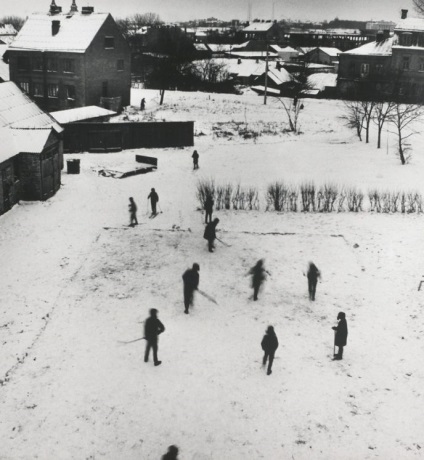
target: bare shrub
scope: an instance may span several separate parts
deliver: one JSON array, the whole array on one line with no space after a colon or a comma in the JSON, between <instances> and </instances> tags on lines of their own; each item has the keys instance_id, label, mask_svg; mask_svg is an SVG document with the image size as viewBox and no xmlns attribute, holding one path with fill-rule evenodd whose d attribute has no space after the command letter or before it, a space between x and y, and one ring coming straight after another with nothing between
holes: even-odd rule
<instances>
[{"instance_id":1,"label":"bare shrub","mask_svg":"<svg viewBox=\"0 0 424 460\"><path fill-rule=\"evenodd\" d=\"M298 187L294 186L291 186L288 191L288 206L287 210L293 212L297 212L298 208L298 203L299 191Z\"/></svg>"},{"instance_id":2,"label":"bare shrub","mask_svg":"<svg viewBox=\"0 0 424 460\"><path fill-rule=\"evenodd\" d=\"M289 190L288 186L282 182L276 182L268 186L267 192L266 194L267 210L272 208L276 211L284 211L287 205Z\"/></svg>"},{"instance_id":3,"label":"bare shrub","mask_svg":"<svg viewBox=\"0 0 424 460\"><path fill-rule=\"evenodd\" d=\"M225 193L224 187L220 186L217 186L216 188L216 192L215 209L218 211L224 208L224 191Z\"/></svg>"},{"instance_id":4,"label":"bare shrub","mask_svg":"<svg viewBox=\"0 0 424 460\"><path fill-rule=\"evenodd\" d=\"M380 198L378 190L374 189L373 190L369 190L368 195L368 196L370 203L370 211L382 212L381 211L381 209Z\"/></svg>"},{"instance_id":5,"label":"bare shrub","mask_svg":"<svg viewBox=\"0 0 424 460\"><path fill-rule=\"evenodd\" d=\"M320 212L332 212L334 209L334 205L336 201L338 194L338 188L335 184L327 183L320 187L317 194L317 210Z\"/></svg>"},{"instance_id":6,"label":"bare shrub","mask_svg":"<svg viewBox=\"0 0 424 460\"><path fill-rule=\"evenodd\" d=\"M224 189L224 193L223 197L224 199L223 201L224 205L223 209L229 210L231 207L231 201L232 197L233 187L231 184L228 184L223 187Z\"/></svg>"},{"instance_id":7,"label":"bare shrub","mask_svg":"<svg viewBox=\"0 0 424 460\"><path fill-rule=\"evenodd\" d=\"M347 205L348 211L353 212L363 211L362 210L362 205L364 196L363 193L355 188L351 188L346 190Z\"/></svg>"},{"instance_id":8,"label":"bare shrub","mask_svg":"<svg viewBox=\"0 0 424 460\"><path fill-rule=\"evenodd\" d=\"M210 196L213 200L215 196L215 184L213 179L202 179L198 181L197 186L197 190L196 194L197 198L199 201L202 209L204 208L207 197Z\"/></svg>"},{"instance_id":9,"label":"bare shrub","mask_svg":"<svg viewBox=\"0 0 424 460\"><path fill-rule=\"evenodd\" d=\"M306 182L300 185L300 190L302 206L302 212L310 212L315 211L315 197L316 193L315 184L312 182Z\"/></svg>"},{"instance_id":10,"label":"bare shrub","mask_svg":"<svg viewBox=\"0 0 424 460\"><path fill-rule=\"evenodd\" d=\"M259 210L259 197L258 190L252 187L249 187L246 191L245 193L246 197L246 201L247 209L250 210Z\"/></svg>"},{"instance_id":11,"label":"bare shrub","mask_svg":"<svg viewBox=\"0 0 424 460\"><path fill-rule=\"evenodd\" d=\"M337 212L341 212L345 211L345 207L344 206L346 199L347 196L346 189L342 187L339 192L338 197L336 201L337 207Z\"/></svg>"}]
</instances>

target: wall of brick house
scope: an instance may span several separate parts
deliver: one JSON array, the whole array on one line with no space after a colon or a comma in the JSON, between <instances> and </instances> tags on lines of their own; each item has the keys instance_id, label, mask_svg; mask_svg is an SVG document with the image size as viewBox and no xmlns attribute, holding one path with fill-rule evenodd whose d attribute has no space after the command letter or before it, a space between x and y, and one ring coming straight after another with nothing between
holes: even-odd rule
<instances>
[{"instance_id":1,"label":"wall of brick house","mask_svg":"<svg viewBox=\"0 0 424 460\"><path fill-rule=\"evenodd\" d=\"M21 195L23 200L41 200L42 198L41 169L40 154L28 153L21 153L19 159L19 165L21 181Z\"/></svg>"},{"instance_id":2,"label":"wall of brick house","mask_svg":"<svg viewBox=\"0 0 424 460\"><path fill-rule=\"evenodd\" d=\"M99 105L102 94L102 84L107 81L108 85L108 97L122 97L122 106L130 105L131 75L131 55L129 46L117 27L115 22L111 16L109 16L97 34L87 51L85 56L86 74L86 83L87 105ZM104 42L106 36L114 36L114 49L105 49ZM124 62L124 68L122 71L118 70L117 63L121 58Z\"/></svg>"},{"instance_id":3,"label":"wall of brick house","mask_svg":"<svg viewBox=\"0 0 424 460\"><path fill-rule=\"evenodd\" d=\"M86 105L85 80L85 64L84 55L80 53L47 52L29 51L19 51L11 50L9 57L10 79L19 86L21 82L29 82L30 88L29 94L39 107L47 111L63 110L75 107L81 107ZM53 72L47 71L47 68L41 71L33 69L36 59L42 59L45 65L50 58L57 60L58 66L57 71ZM48 84L59 84L59 90L58 98L48 97L47 88ZM18 69L18 57L27 57L29 60L29 71L23 71ZM74 85L76 97L74 102L66 99L66 85ZM74 72L70 73L64 71L64 59L72 59L74 62ZM34 96L34 84L43 84L44 88L44 96Z\"/></svg>"}]
</instances>

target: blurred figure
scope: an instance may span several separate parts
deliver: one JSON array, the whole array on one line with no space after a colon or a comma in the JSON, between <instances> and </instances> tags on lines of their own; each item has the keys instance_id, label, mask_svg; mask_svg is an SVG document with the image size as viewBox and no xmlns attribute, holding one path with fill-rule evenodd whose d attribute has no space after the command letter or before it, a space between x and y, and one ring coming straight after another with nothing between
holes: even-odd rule
<instances>
[{"instance_id":1,"label":"blurred figure","mask_svg":"<svg viewBox=\"0 0 424 460\"><path fill-rule=\"evenodd\" d=\"M316 288L318 280L321 276L320 272L314 263L310 262L309 261L308 272L307 270L308 285L309 299L313 301L315 300Z\"/></svg>"},{"instance_id":2,"label":"blurred figure","mask_svg":"<svg viewBox=\"0 0 424 460\"><path fill-rule=\"evenodd\" d=\"M199 168L198 162L199 158L199 154L198 153L195 149L192 155L193 161L193 170Z\"/></svg>"},{"instance_id":3,"label":"blurred figure","mask_svg":"<svg viewBox=\"0 0 424 460\"><path fill-rule=\"evenodd\" d=\"M204 206L205 212L205 223L211 222L212 220L212 215L213 211L214 201L211 195L208 195L206 198Z\"/></svg>"},{"instance_id":4,"label":"blurred figure","mask_svg":"<svg viewBox=\"0 0 424 460\"><path fill-rule=\"evenodd\" d=\"M142 98L141 101L140 106L140 110L143 111L145 110L145 102L146 104L145 98Z\"/></svg>"},{"instance_id":5,"label":"blurred figure","mask_svg":"<svg viewBox=\"0 0 424 460\"><path fill-rule=\"evenodd\" d=\"M167 453L162 456L161 459L162 460L178 460L178 454L179 450L177 446L173 445L172 445L168 447L168 449Z\"/></svg>"},{"instance_id":6,"label":"blurred figure","mask_svg":"<svg viewBox=\"0 0 424 460\"><path fill-rule=\"evenodd\" d=\"M184 290L184 303L185 309L184 313L187 314L189 313L189 308L193 303L193 297L194 291L198 289L199 281L199 272L200 268L198 263L194 263L191 269L187 269L182 276L183 280Z\"/></svg>"},{"instance_id":7,"label":"blurred figure","mask_svg":"<svg viewBox=\"0 0 424 460\"><path fill-rule=\"evenodd\" d=\"M157 355L158 351L158 336L165 331L165 327L162 323L157 317L158 310L154 308L150 310L150 316L145 322L145 329L144 337L146 340L146 347L145 351L144 362L148 362L149 358L150 349L153 348L153 353L154 365L157 366L161 364L161 360L160 362Z\"/></svg>"},{"instance_id":8,"label":"blurred figure","mask_svg":"<svg viewBox=\"0 0 424 460\"><path fill-rule=\"evenodd\" d=\"M275 354L275 352L279 345L277 337L274 330L273 326L268 326L268 327L264 336L261 343L262 350L264 351L263 366L265 366L268 359L268 364L267 375L270 375L272 372L272 366Z\"/></svg>"},{"instance_id":9,"label":"blurred figure","mask_svg":"<svg viewBox=\"0 0 424 460\"><path fill-rule=\"evenodd\" d=\"M138 225L137 214L136 216L137 211L137 207L135 201L134 203L133 197L128 198L130 202L129 206L130 218L130 226Z\"/></svg>"},{"instance_id":10,"label":"blurred figure","mask_svg":"<svg viewBox=\"0 0 424 460\"><path fill-rule=\"evenodd\" d=\"M216 238L216 228L219 222L219 218L215 218L212 222L209 222L206 226L204 233L204 237L208 242L208 246L209 252L213 252L214 247L214 242Z\"/></svg>"},{"instance_id":11,"label":"blurred figure","mask_svg":"<svg viewBox=\"0 0 424 460\"><path fill-rule=\"evenodd\" d=\"M148 196L148 200L149 198L151 201L152 214L153 216L157 214L157 210L156 207L158 200L159 202L159 197L155 190L155 188L153 188L152 187L151 192Z\"/></svg>"},{"instance_id":12,"label":"blurred figure","mask_svg":"<svg viewBox=\"0 0 424 460\"><path fill-rule=\"evenodd\" d=\"M265 260L261 259L249 270L248 274L252 275L252 279L251 284L254 291L253 296L253 300L256 301L258 300L258 295L260 288L262 284L266 278L266 273L269 274L263 267L264 261Z\"/></svg>"},{"instance_id":13,"label":"blurred figure","mask_svg":"<svg viewBox=\"0 0 424 460\"><path fill-rule=\"evenodd\" d=\"M348 330L347 325L346 316L344 312L339 312L337 317L338 325L331 328L336 331L335 336L335 344L338 348L338 353L334 355L334 360L343 360L343 349L345 345L346 347L347 341Z\"/></svg>"}]
</instances>

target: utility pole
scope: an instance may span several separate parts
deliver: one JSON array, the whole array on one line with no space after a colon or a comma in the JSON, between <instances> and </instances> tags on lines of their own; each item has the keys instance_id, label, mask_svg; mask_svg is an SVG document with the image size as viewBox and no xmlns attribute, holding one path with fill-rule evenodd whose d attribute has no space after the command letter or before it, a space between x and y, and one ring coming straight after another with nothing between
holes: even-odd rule
<instances>
[{"instance_id":1,"label":"utility pole","mask_svg":"<svg viewBox=\"0 0 424 460\"><path fill-rule=\"evenodd\" d=\"M265 85L264 100L264 105L268 104L267 103L267 95L268 77L268 57L269 45L267 42L266 53L266 59L265 78L265 82L264 87Z\"/></svg>"}]
</instances>

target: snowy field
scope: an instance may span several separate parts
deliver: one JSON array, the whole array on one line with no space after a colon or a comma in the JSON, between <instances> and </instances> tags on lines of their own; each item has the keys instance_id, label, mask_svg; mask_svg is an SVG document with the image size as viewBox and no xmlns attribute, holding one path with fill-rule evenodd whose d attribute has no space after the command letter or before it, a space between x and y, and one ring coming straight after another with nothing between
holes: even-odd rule
<instances>
[{"instance_id":1,"label":"snowy field","mask_svg":"<svg viewBox=\"0 0 424 460\"><path fill-rule=\"evenodd\" d=\"M339 119L344 110L340 101L308 100L301 118L302 136L282 132L285 126L282 105L253 95L237 96L166 92L164 106L158 107L158 92L135 90L131 102L136 107L145 96L148 108L141 116L132 109L132 119L195 120L195 148L128 151L114 154L66 155L65 159L81 158L81 175L62 175L63 186L56 196L46 202L22 203L0 218L0 255L3 265L1 280L0 354L0 459L98 459L159 460L171 443L180 447L180 460L421 459L424 450L423 291L417 289L424 276L424 216L415 214L334 213L326 214L280 213L265 212L263 196L268 183L282 179L295 184L311 178L318 184L328 181L367 189L424 191L424 138L420 134L411 138L413 157L409 165L401 166L395 155L395 138L385 130L383 148L377 151L374 131L369 144L360 143ZM196 199L196 183L201 178L258 187L262 200L260 211L220 211L219 238L228 243L210 254L203 236L203 217ZM143 363L144 341L122 344L142 336L149 308L157 308L166 329L159 342L160 367ZM100 177L97 170L133 162L135 152L158 157L158 171L124 179ZM200 288L217 299L217 306L198 294L189 315L184 315L181 274L195 262L200 264ZM274 325L280 344L270 377L262 368L260 341L269 324ZM350 332L343 361L332 361L334 331L338 311L345 311ZM252 302L248 271L262 257L270 275L257 302ZM305 267L312 259L323 273L315 302L308 301ZM161 213L153 220L147 217L147 196L152 186L159 192ZM128 198L132 195L138 205L139 227L128 228ZM240 137L234 127L242 123L262 133L255 141ZM191 154L198 149L200 170L193 172Z\"/></svg>"}]
</instances>

